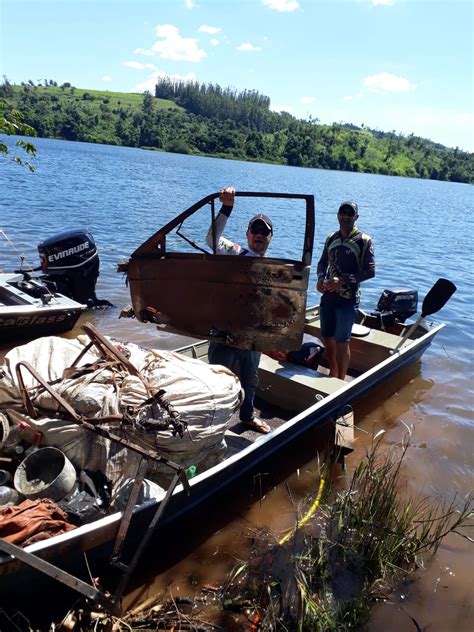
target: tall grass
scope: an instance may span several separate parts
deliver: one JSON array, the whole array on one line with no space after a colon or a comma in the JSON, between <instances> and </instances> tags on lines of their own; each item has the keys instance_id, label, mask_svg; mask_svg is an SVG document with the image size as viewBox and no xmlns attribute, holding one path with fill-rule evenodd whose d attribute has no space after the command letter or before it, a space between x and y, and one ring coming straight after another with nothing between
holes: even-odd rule
<instances>
[{"instance_id":1,"label":"tall grass","mask_svg":"<svg viewBox=\"0 0 474 632\"><path fill-rule=\"evenodd\" d=\"M261 613L261 630L335 631L360 629L369 616L371 606L376 598L386 597L401 578L411 572L431 554L435 553L444 537L453 532L472 541L468 534L473 508L472 497L445 502L419 496L402 500L399 491L399 473L408 445L404 447L400 456L381 454L380 443L376 443L355 470L345 490L325 501L311 531L282 547L277 544L269 547L267 540L265 554L255 555L245 569L247 582L239 584L238 593L252 596L255 609ZM228 588L229 594L237 595L232 580Z\"/></svg>"}]
</instances>

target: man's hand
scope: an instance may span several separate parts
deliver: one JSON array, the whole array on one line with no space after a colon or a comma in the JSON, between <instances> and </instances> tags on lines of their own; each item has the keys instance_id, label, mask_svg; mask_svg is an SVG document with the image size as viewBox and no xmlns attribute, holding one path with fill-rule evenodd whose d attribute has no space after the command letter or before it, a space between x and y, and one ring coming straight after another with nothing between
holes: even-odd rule
<instances>
[{"instance_id":1,"label":"man's hand","mask_svg":"<svg viewBox=\"0 0 474 632\"><path fill-rule=\"evenodd\" d=\"M322 284L324 287L323 291L331 292L335 291L339 288L344 284L344 280L341 278L336 276L326 280Z\"/></svg>"},{"instance_id":2,"label":"man's hand","mask_svg":"<svg viewBox=\"0 0 474 632\"><path fill-rule=\"evenodd\" d=\"M235 189L232 187L226 187L222 189L221 189L219 197L220 202L225 206L233 206L234 204Z\"/></svg>"}]
</instances>

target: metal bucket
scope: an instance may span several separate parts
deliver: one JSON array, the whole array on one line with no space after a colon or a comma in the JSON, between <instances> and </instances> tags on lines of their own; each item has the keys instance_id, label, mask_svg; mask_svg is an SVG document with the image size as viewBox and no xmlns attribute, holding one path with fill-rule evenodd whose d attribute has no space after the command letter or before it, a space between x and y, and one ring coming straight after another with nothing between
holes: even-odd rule
<instances>
[{"instance_id":1,"label":"metal bucket","mask_svg":"<svg viewBox=\"0 0 474 632\"><path fill-rule=\"evenodd\" d=\"M61 450L53 447L45 447L37 450L26 457L16 470L14 477L14 485L16 490L27 498L32 499L48 497L55 501L59 501L71 492L76 482L76 472L74 467Z\"/></svg>"}]
</instances>

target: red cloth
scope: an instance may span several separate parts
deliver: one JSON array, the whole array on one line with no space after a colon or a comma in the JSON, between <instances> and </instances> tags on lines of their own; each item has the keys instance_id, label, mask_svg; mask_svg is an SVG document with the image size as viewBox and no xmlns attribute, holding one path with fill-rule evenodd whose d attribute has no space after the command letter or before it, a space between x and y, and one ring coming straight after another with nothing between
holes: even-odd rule
<instances>
[{"instance_id":1,"label":"red cloth","mask_svg":"<svg viewBox=\"0 0 474 632\"><path fill-rule=\"evenodd\" d=\"M272 351L266 351L265 354L279 361L287 361L288 359L288 353L279 351L274 352Z\"/></svg>"},{"instance_id":2,"label":"red cloth","mask_svg":"<svg viewBox=\"0 0 474 632\"><path fill-rule=\"evenodd\" d=\"M24 547L35 542L72 530L76 527L68 522L67 515L50 499L27 500L17 505L4 508L0 510L0 537L9 542Z\"/></svg>"}]
</instances>

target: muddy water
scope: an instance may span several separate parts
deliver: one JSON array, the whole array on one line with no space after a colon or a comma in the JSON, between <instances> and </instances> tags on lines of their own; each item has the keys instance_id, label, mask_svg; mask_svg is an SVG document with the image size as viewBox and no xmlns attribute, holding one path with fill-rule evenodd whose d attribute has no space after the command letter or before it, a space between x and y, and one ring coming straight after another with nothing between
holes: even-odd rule
<instances>
[{"instance_id":1,"label":"muddy water","mask_svg":"<svg viewBox=\"0 0 474 632\"><path fill-rule=\"evenodd\" d=\"M472 457L472 430L467 427L455 434L446 432L447 424L436 425L436 411L429 404L434 389L438 390L431 380L423 379L419 365L404 370L402 374L355 406L358 429L354 453L347 460L347 472L334 467L332 485L340 488L370 447L373 434L380 429L385 429L383 444L394 456L399 455L409 427L412 433L400 478L400 496L452 499L453 491L461 497L469 491L464 467L469 468ZM190 524L187 537L196 544L181 547L186 553L167 560L170 567L157 577L147 567L140 582L127 596L126 603L131 610L139 610L154 603L158 597L182 596L193 597L204 585L219 586L239 560L247 560L252 553L255 537L274 542L291 528L309 505L307 496L315 497L319 482L319 463L314 459L300 467L282 483L261 497L253 490L253 499L224 525L218 508L216 513L201 519L207 523L208 531L201 525L195 541L194 523ZM412 630L412 616L423 629L444 631L457 630L465 631L472 630L474 583L472 568L473 545L455 534L445 538L435 557L426 561L425 566L417 571L410 583L399 586L389 601L375 606L368 630L376 632L382 629L389 631ZM213 614L212 599L209 616Z\"/></svg>"},{"instance_id":2,"label":"muddy water","mask_svg":"<svg viewBox=\"0 0 474 632\"><path fill-rule=\"evenodd\" d=\"M408 426L411 430L411 441L402 471L401 494L422 494L432 499L462 497L473 488L474 458L473 406L474 400L473 365L474 360L472 233L473 188L463 185L378 176L259 165L80 144L39 140L38 172L32 176L8 167L1 174L0 225L14 241L20 251L36 264L36 243L59 231L84 225L91 230L99 246L102 266L97 295L118 305L116 310L92 312L80 320L91 320L103 333L152 347L173 348L187 341L132 321L118 320L118 309L130 300L122 278L115 273L115 264L173 216L224 184L233 183L240 189L315 193L317 217L314 260L327 233L335 227L335 210L342 199L354 198L361 209L360 227L375 238L377 277L363 286L363 309L373 309L383 288L409 287L419 289L420 301L438 277L448 277L459 287L456 294L434 320L447 322L419 363L408 369L355 405L358 432L354 452L348 459L348 475L366 452L374 432L383 428L385 449L399 453ZM168 592L191 597L202 584L219 584L236 561L247 557L256 531L263 529L278 536L293 525L301 502L318 488L318 463L309 457L302 463L298 451L285 462L291 473L277 487L266 489L265 471L249 494L231 499L195 517L149 554L126 599L131 609ZM415 574L414 581L396 591L391 602L375 606L369 630L415 630L411 617L431 632L470 631L474 620L473 545L452 534L444 540L436 556ZM272 216L276 230L271 252L276 255L296 256L302 240L297 218L281 209L262 209ZM229 237L240 238L252 209L236 210ZM8 270L18 264L2 243L0 261ZM202 232L202 224L189 229L193 238ZM317 301L312 279L308 302Z\"/></svg>"}]
</instances>

